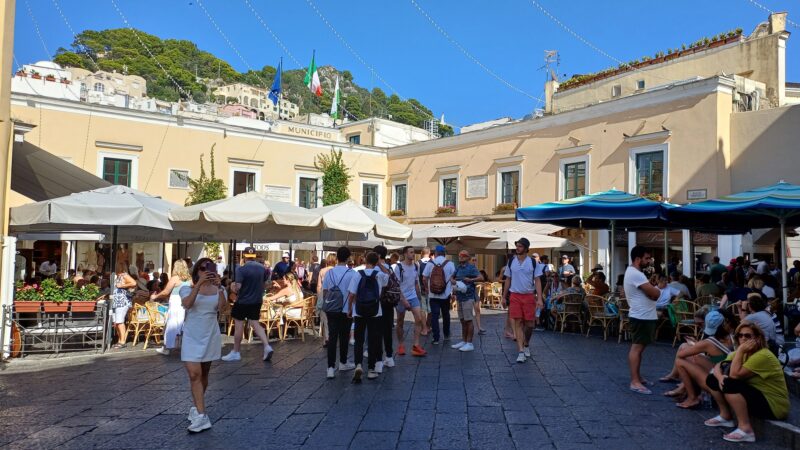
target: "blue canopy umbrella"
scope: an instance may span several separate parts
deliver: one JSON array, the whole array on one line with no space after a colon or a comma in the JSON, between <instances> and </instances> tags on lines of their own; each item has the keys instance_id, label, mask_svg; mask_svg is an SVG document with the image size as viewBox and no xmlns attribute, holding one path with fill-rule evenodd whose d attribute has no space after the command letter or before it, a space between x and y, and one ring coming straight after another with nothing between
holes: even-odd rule
<instances>
[{"instance_id":1,"label":"blue canopy umbrella","mask_svg":"<svg viewBox=\"0 0 800 450\"><path fill-rule=\"evenodd\" d=\"M781 265L784 300L788 294L787 275L785 266L786 256L786 226L800 226L800 186L781 181L776 184L671 209L666 213L671 222L685 228L711 228L735 230L739 229L768 228L780 227L781 245Z\"/></svg>"},{"instance_id":2,"label":"blue canopy umbrella","mask_svg":"<svg viewBox=\"0 0 800 450\"><path fill-rule=\"evenodd\" d=\"M663 229L668 227L667 211L677 207L668 203L655 201L622 191L612 189L608 191L591 194L565 200L516 209L516 220L529 222L544 223L574 228L597 229L611 229L611 261L614 262L614 236L616 227L639 229ZM609 266L609 283L613 278L613 264Z\"/></svg>"}]
</instances>

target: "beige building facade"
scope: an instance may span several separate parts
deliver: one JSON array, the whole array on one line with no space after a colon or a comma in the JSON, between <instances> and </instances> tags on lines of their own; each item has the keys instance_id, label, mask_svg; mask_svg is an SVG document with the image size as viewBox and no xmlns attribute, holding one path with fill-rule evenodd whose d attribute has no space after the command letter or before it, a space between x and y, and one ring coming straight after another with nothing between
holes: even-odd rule
<instances>
[{"instance_id":1,"label":"beige building facade","mask_svg":"<svg viewBox=\"0 0 800 450\"><path fill-rule=\"evenodd\" d=\"M278 118L285 120L290 120L296 118L299 113L299 106L285 99L280 99L280 108L268 98L269 91L265 89L256 87L242 83L234 83L218 87L213 93L214 96L222 100L223 104L237 103L246 107L255 113L259 120Z\"/></svg>"}]
</instances>

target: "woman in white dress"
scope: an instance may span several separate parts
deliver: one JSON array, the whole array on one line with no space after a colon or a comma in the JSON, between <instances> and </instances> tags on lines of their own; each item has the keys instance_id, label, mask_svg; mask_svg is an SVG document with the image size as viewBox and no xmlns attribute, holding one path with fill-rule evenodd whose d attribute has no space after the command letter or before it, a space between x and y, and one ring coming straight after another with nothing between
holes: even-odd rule
<instances>
[{"instance_id":1,"label":"woman in white dress","mask_svg":"<svg viewBox=\"0 0 800 450\"><path fill-rule=\"evenodd\" d=\"M177 337L181 332L183 326L185 314L180 294L180 289L185 286L191 286L190 280L191 276L184 260L178 260L173 264L172 275L167 284L161 292L151 295L151 300L155 301L168 297L169 301L165 331L164 346L155 351L165 356L170 354L171 349L176 348L176 341Z\"/></svg>"},{"instance_id":2,"label":"woman in white dress","mask_svg":"<svg viewBox=\"0 0 800 450\"><path fill-rule=\"evenodd\" d=\"M211 428L211 423L206 413L204 394L208 385L208 377L212 361L220 359L222 342L217 317L218 311L225 307L227 301L214 262L207 258L202 258L194 266L192 272L193 286L182 286L179 291L186 314L183 329L181 351L181 359L184 363L189 377L194 406L190 410L188 419L192 422L187 429L191 432L198 432Z\"/></svg>"}]
</instances>

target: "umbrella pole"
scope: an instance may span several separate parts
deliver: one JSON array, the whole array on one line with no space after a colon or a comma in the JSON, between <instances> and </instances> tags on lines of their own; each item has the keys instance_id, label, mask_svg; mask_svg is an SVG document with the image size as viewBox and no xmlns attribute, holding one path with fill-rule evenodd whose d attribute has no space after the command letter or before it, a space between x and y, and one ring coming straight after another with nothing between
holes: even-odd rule
<instances>
[{"instance_id":1,"label":"umbrella pole","mask_svg":"<svg viewBox=\"0 0 800 450\"><path fill-rule=\"evenodd\" d=\"M110 283L112 290L116 288L116 260L118 233L118 226L112 226L112 245L110 255ZM110 313L111 302L109 301L106 308L106 315L107 331L106 333L108 337L104 351L110 346L113 339L113 328L112 317Z\"/></svg>"},{"instance_id":2,"label":"umbrella pole","mask_svg":"<svg viewBox=\"0 0 800 450\"><path fill-rule=\"evenodd\" d=\"M779 267L781 271L781 280L782 286L783 302L788 302L788 286L787 271L785 266L786 264L786 220L783 216L780 219L780 240L781 244L780 255L781 259Z\"/></svg>"},{"instance_id":3,"label":"umbrella pole","mask_svg":"<svg viewBox=\"0 0 800 450\"><path fill-rule=\"evenodd\" d=\"M611 227L610 234L610 260L608 265L609 277L608 281L610 286L612 283L616 283L614 276L615 250L615 220L611 220L610 223Z\"/></svg>"},{"instance_id":4,"label":"umbrella pole","mask_svg":"<svg viewBox=\"0 0 800 450\"><path fill-rule=\"evenodd\" d=\"M230 261L231 270L230 268L231 279L234 280L236 275L235 273L238 265L238 259L235 257L237 256L236 249L236 245L237 241L234 239L231 246L231 257Z\"/></svg>"},{"instance_id":5,"label":"umbrella pole","mask_svg":"<svg viewBox=\"0 0 800 450\"><path fill-rule=\"evenodd\" d=\"M254 224L251 223L250 230L250 245L253 246L254 246L253 238L254 232Z\"/></svg>"},{"instance_id":6,"label":"umbrella pole","mask_svg":"<svg viewBox=\"0 0 800 450\"><path fill-rule=\"evenodd\" d=\"M663 258L664 266L664 271L665 275L669 276L669 274L666 274L668 265L668 253L669 249L668 234L668 230L666 227L664 230L663 240L664 238L663 247L664 254Z\"/></svg>"},{"instance_id":7,"label":"umbrella pole","mask_svg":"<svg viewBox=\"0 0 800 450\"><path fill-rule=\"evenodd\" d=\"M176 244L177 246L177 259L181 259L181 250L180 252L181 246L181 241L182 240L178 239Z\"/></svg>"},{"instance_id":8,"label":"umbrella pole","mask_svg":"<svg viewBox=\"0 0 800 450\"><path fill-rule=\"evenodd\" d=\"M289 254L290 262L290 267L293 260L293 240L290 240L289 243L289 250L290 256Z\"/></svg>"}]
</instances>

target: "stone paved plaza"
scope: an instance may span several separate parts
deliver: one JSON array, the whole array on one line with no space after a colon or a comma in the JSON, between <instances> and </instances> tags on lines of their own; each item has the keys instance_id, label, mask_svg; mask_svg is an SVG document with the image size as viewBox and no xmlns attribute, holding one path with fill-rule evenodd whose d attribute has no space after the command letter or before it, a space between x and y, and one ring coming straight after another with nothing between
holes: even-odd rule
<instances>
[{"instance_id":1,"label":"stone paved plaza","mask_svg":"<svg viewBox=\"0 0 800 450\"><path fill-rule=\"evenodd\" d=\"M207 402L213 429L195 436L186 433L186 414L191 406L186 375L177 355L166 358L150 351L70 360L70 365L32 362L13 363L0 374L0 446L11 448L271 448L368 449L565 448L735 448L720 439L723 430L703 427L702 420L716 414L712 411L682 411L662 395L643 396L627 391L627 344L594 336L587 338L573 334L537 333L534 338L533 361L517 365L515 343L502 337L502 315L484 316L484 326L490 332L476 340L476 352L462 353L445 346L428 346L428 358L397 357L397 367L386 370L379 380L350 384L351 371L326 381L324 352L318 338L277 343L272 364L259 361L260 344L244 345L243 362L213 364ZM647 351L643 373L653 381L668 371L675 350L661 343ZM759 434L759 442L747 448L776 448L774 441ZM659 395L668 385L654 387ZM454 334L460 329L454 321Z\"/></svg>"}]
</instances>

